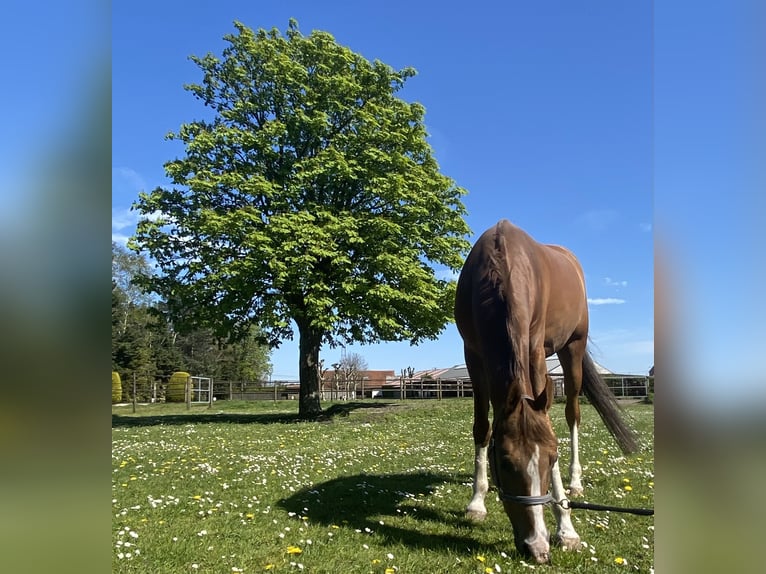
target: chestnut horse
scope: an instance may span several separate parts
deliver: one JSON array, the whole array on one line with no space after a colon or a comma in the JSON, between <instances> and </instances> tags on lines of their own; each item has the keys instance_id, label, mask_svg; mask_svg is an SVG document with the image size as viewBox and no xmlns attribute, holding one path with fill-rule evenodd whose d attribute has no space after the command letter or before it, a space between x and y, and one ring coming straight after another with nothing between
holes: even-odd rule
<instances>
[{"instance_id":1,"label":"chestnut horse","mask_svg":"<svg viewBox=\"0 0 766 574\"><path fill-rule=\"evenodd\" d=\"M467 257L456 288L455 321L463 339L466 364L473 385L475 462L473 496L465 512L473 521L486 518L485 496L488 490L487 463L506 513L512 524L516 549L542 563L549 561L550 549L542 505L566 499L558 464L557 440L548 415L555 391L546 367L546 357L556 353L563 368L566 399L565 413L571 437L570 495L583 493L578 447L578 429L580 422L579 393L584 391L625 454L638 448L632 431L623 423L615 398L598 373L586 349L588 334L588 311L583 272L574 254L561 246L541 244L504 219L480 237ZM552 504L558 527L553 541L566 549L574 549L581 545L566 504ZM493 420L491 427L487 416L492 402Z\"/></svg>"}]
</instances>

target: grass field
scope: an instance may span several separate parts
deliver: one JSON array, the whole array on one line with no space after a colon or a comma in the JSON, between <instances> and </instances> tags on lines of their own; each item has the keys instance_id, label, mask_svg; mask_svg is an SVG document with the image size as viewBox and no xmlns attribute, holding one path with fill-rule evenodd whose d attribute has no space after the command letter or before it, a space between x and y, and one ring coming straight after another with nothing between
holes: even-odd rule
<instances>
[{"instance_id":1,"label":"grass field","mask_svg":"<svg viewBox=\"0 0 766 574\"><path fill-rule=\"evenodd\" d=\"M473 454L470 398L438 401L369 401L346 404L323 403L327 416L316 422L297 422L295 402L218 402L212 410L205 406L161 405L139 406L135 416L129 407L113 407L112 456L112 515L113 573L236 573L285 572L403 574L512 572L530 569L547 572L652 572L654 517L576 510L572 512L574 524L584 542L582 550L567 553L555 547L550 566L533 566L514 551L510 521L492 492L487 498L488 518L479 525L464 520L463 511L470 498ZM654 504L653 406L634 405L624 408L631 424L639 433L642 449L637 455L623 457L591 406L583 405L581 452L586 500L603 504L650 507ZM559 436L563 472L569 460L562 404L555 404L550 413ZM550 530L554 524L552 512L545 510Z\"/></svg>"}]
</instances>

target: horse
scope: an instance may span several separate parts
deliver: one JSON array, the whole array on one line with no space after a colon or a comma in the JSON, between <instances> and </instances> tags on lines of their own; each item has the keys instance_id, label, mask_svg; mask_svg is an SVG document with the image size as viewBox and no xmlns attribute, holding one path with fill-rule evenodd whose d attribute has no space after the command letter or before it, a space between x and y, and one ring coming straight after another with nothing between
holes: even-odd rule
<instances>
[{"instance_id":1,"label":"horse","mask_svg":"<svg viewBox=\"0 0 766 574\"><path fill-rule=\"evenodd\" d=\"M571 251L561 246L539 243L523 230L504 219L482 234L468 254L458 280L454 313L456 325L463 341L466 366L472 382L474 403L473 436L475 450L472 498L466 509L467 518L481 522L487 515L484 499L488 491L487 466L512 526L516 550L542 564L550 561L550 544L543 513L544 505L551 503L558 527L552 542L567 551L579 548L580 538L573 526L558 463L558 441L548 415L554 396L553 382L546 369L546 357L556 353L564 372L565 414L571 438L569 494L575 497L583 493L578 430L580 423L579 393L586 395L625 454L637 451L636 437L622 419L618 405L587 350L589 320L584 275L580 263ZM489 403L494 414L491 427L488 419Z\"/></svg>"}]
</instances>

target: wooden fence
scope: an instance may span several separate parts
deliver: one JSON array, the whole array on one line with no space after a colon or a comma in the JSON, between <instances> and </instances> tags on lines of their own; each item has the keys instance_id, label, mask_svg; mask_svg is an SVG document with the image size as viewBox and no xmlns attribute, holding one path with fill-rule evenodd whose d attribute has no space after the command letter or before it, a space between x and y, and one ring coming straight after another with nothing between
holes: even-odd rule
<instances>
[{"instance_id":1,"label":"wooden fence","mask_svg":"<svg viewBox=\"0 0 766 574\"><path fill-rule=\"evenodd\" d=\"M471 380L444 381L437 379L414 379L379 387L340 385L336 388L323 387L321 394L322 400L360 400L377 398L386 399L439 399L473 397ZM184 396L188 409L193 404L211 404L221 400L240 400L247 401L270 400L298 400L298 382L276 382L216 381L207 377L190 376L187 381ZM122 403L149 404L166 402L167 390L167 380L140 380L134 377L134 381L123 381ZM653 377L606 376L605 380L617 399L638 399L648 397L653 391ZM563 396L563 380L554 380L556 396Z\"/></svg>"}]
</instances>

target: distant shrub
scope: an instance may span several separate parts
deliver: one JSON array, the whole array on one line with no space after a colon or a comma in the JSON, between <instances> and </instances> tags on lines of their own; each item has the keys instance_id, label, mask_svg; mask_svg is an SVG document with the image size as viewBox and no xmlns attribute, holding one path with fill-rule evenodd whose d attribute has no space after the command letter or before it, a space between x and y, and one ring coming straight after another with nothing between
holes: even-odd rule
<instances>
[{"instance_id":1,"label":"distant shrub","mask_svg":"<svg viewBox=\"0 0 766 574\"><path fill-rule=\"evenodd\" d=\"M120 375L116 372L112 372L112 404L120 403L122 399L122 388Z\"/></svg>"},{"instance_id":2,"label":"distant shrub","mask_svg":"<svg viewBox=\"0 0 766 574\"><path fill-rule=\"evenodd\" d=\"M654 393L650 392L647 397L646 397L642 400L643 404L654 404Z\"/></svg>"},{"instance_id":3,"label":"distant shrub","mask_svg":"<svg viewBox=\"0 0 766 574\"><path fill-rule=\"evenodd\" d=\"M166 402L186 402L186 397L185 393L187 381L190 376L190 374L186 372L174 372L171 376L168 383L166 394Z\"/></svg>"}]
</instances>

